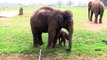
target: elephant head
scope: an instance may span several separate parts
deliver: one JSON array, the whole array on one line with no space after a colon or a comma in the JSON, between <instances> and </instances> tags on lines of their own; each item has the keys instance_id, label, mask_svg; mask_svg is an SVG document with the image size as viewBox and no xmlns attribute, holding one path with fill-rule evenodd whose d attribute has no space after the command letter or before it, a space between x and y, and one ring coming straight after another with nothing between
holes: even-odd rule
<instances>
[{"instance_id":1,"label":"elephant head","mask_svg":"<svg viewBox=\"0 0 107 60\"><path fill-rule=\"evenodd\" d=\"M69 35L68 41L70 42L68 43L69 45L68 46L70 47L65 50L70 51L72 47L72 34L73 34L73 15L71 11L55 11L50 15L49 21L53 21L51 24L54 22L54 20L56 20L56 22L54 23L56 25L55 27L58 27L56 28L57 34L56 35L59 33L60 30L61 30L61 28L64 28L67 29L68 31L70 33L68 34ZM55 43L53 43L55 45ZM59 28L57 29L57 28ZM57 39L57 38L56 38Z\"/></svg>"},{"instance_id":2,"label":"elephant head","mask_svg":"<svg viewBox=\"0 0 107 60\"><path fill-rule=\"evenodd\" d=\"M68 30L69 34L68 33L69 37L68 39L69 43L68 44L69 48L65 50L69 51L72 47L72 40L73 28L73 15L71 11L64 11L62 15L63 15L63 19L62 28L64 28Z\"/></svg>"}]
</instances>

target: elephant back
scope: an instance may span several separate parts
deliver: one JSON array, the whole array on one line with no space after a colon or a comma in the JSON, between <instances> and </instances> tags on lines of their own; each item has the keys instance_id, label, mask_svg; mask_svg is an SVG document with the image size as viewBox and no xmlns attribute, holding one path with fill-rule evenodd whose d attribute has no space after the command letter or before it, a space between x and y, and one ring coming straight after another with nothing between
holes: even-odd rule
<instances>
[{"instance_id":1,"label":"elephant back","mask_svg":"<svg viewBox=\"0 0 107 60\"><path fill-rule=\"evenodd\" d=\"M92 9L91 7L92 11L96 11L96 12L100 11L104 11L104 5L100 0L96 0L92 2Z\"/></svg>"}]
</instances>

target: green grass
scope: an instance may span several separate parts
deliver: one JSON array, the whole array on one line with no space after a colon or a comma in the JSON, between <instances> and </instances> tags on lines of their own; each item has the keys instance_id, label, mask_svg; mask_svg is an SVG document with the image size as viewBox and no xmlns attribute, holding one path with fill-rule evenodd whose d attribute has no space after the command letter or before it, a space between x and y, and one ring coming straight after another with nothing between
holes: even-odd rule
<instances>
[{"instance_id":1,"label":"green grass","mask_svg":"<svg viewBox=\"0 0 107 60\"><path fill-rule=\"evenodd\" d=\"M87 56L95 57L98 56L107 56L107 45L106 45L101 41L103 40L107 40L107 28L101 29L103 30L97 31L89 30L90 28L90 26L88 30L87 31L86 27L85 27L82 25L86 23L84 22L88 20L87 15L87 7L68 7L70 8L66 7L58 8L56 9L65 10L71 10L73 12L74 20L74 29L72 50L71 52L66 52L64 49L67 47L65 46L57 46L56 48L48 50L49 49L46 49L48 37L48 35L49 34L45 33L42 35L44 43L45 44L37 48L33 48L33 42L32 35L30 27L30 17L32 14L35 9L36 11L36 8L34 7L24 7L24 15L22 16L17 16L10 18L6 19L8 20L2 20L1 18L0 23L0 54L11 54L16 53L20 54L25 53L30 54L34 53L37 54L39 53L39 49L42 49L42 53L45 54L54 55L58 55L59 57L57 58L61 59L59 58L64 58L68 57L69 58L70 56L75 58L77 57L84 56L82 57ZM103 19L106 20L107 20L107 10L105 10L105 13ZM94 50L98 49L101 51L96 51Z\"/></svg>"}]
</instances>

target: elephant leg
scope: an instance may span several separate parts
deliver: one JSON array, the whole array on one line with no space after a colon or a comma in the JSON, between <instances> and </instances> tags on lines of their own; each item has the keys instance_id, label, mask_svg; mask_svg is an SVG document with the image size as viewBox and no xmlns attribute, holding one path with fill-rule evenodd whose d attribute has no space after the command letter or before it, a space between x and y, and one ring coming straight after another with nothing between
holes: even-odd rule
<instances>
[{"instance_id":1,"label":"elephant leg","mask_svg":"<svg viewBox=\"0 0 107 60\"><path fill-rule=\"evenodd\" d=\"M53 41L53 43L52 47L54 48L56 45L57 41L56 37Z\"/></svg>"},{"instance_id":2,"label":"elephant leg","mask_svg":"<svg viewBox=\"0 0 107 60\"><path fill-rule=\"evenodd\" d=\"M102 23L103 12L102 14L101 12L100 16L99 23Z\"/></svg>"},{"instance_id":3,"label":"elephant leg","mask_svg":"<svg viewBox=\"0 0 107 60\"><path fill-rule=\"evenodd\" d=\"M91 14L90 21L92 21L93 13L91 10Z\"/></svg>"},{"instance_id":4,"label":"elephant leg","mask_svg":"<svg viewBox=\"0 0 107 60\"><path fill-rule=\"evenodd\" d=\"M32 29L33 39L33 43L34 47L37 47L38 45L38 35L34 29Z\"/></svg>"},{"instance_id":5,"label":"elephant leg","mask_svg":"<svg viewBox=\"0 0 107 60\"><path fill-rule=\"evenodd\" d=\"M38 33L38 39L39 45L40 45L44 44L42 40L42 36L41 38L42 33Z\"/></svg>"},{"instance_id":6,"label":"elephant leg","mask_svg":"<svg viewBox=\"0 0 107 60\"><path fill-rule=\"evenodd\" d=\"M57 39L60 29L57 29L54 40L53 39L53 43L52 47L55 47L57 42Z\"/></svg>"},{"instance_id":7,"label":"elephant leg","mask_svg":"<svg viewBox=\"0 0 107 60\"><path fill-rule=\"evenodd\" d=\"M66 44L66 40L64 38L64 47Z\"/></svg>"},{"instance_id":8,"label":"elephant leg","mask_svg":"<svg viewBox=\"0 0 107 60\"><path fill-rule=\"evenodd\" d=\"M64 40L66 39L62 38L61 41L61 45L63 43L65 46L65 41Z\"/></svg>"},{"instance_id":9,"label":"elephant leg","mask_svg":"<svg viewBox=\"0 0 107 60\"><path fill-rule=\"evenodd\" d=\"M59 37L59 45L61 45L61 39Z\"/></svg>"},{"instance_id":10,"label":"elephant leg","mask_svg":"<svg viewBox=\"0 0 107 60\"><path fill-rule=\"evenodd\" d=\"M56 34L55 31L51 32L50 30L48 33L48 43L47 48L52 48L52 44Z\"/></svg>"},{"instance_id":11,"label":"elephant leg","mask_svg":"<svg viewBox=\"0 0 107 60\"><path fill-rule=\"evenodd\" d=\"M55 38L54 38L52 47L54 48L56 46L57 40L57 35L55 35Z\"/></svg>"},{"instance_id":12,"label":"elephant leg","mask_svg":"<svg viewBox=\"0 0 107 60\"><path fill-rule=\"evenodd\" d=\"M61 37L60 45L62 45L63 39Z\"/></svg>"},{"instance_id":13,"label":"elephant leg","mask_svg":"<svg viewBox=\"0 0 107 60\"><path fill-rule=\"evenodd\" d=\"M38 42L37 34L35 32L33 35L33 41L34 47L37 47L39 43Z\"/></svg>"},{"instance_id":14,"label":"elephant leg","mask_svg":"<svg viewBox=\"0 0 107 60\"><path fill-rule=\"evenodd\" d=\"M97 23L98 17L98 13L95 13L95 23Z\"/></svg>"},{"instance_id":15,"label":"elephant leg","mask_svg":"<svg viewBox=\"0 0 107 60\"><path fill-rule=\"evenodd\" d=\"M88 9L88 18L90 21L90 9Z\"/></svg>"}]
</instances>

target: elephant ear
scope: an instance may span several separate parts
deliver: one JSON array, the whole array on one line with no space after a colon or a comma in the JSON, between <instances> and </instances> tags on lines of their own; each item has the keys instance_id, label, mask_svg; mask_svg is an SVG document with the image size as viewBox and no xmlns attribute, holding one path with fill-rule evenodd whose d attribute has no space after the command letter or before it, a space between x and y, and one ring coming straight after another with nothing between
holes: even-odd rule
<instances>
[{"instance_id":1,"label":"elephant ear","mask_svg":"<svg viewBox=\"0 0 107 60\"><path fill-rule=\"evenodd\" d=\"M63 19L64 21L67 20L72 20L70 19L74 16L73 15L71 11L65 11L61 14L63 15Z\"/></svg>"},{"instance_id":2,"label":"elephant ear","mask_svg":"<svg viewBox=\"0 0 107 60\"><path fill-rule=\"evenodd\" d=\"M64 22L63 18L63 14L62 16L60 12L56 14L56 19L59 25L62 26L63 22Z\"/></svg>"},{"instance_id":3,"label":"elephant ear","mask_svg":"<svg viewBox=\"0 0 107 60\"><path fill-rule=\"evenodd\" d=\"M57 25L61 26L63 22L63 16L61 11L54 11L50 14L49 19L49 21L54 21L56 24Z\"/></svg>"}]
</instances>

